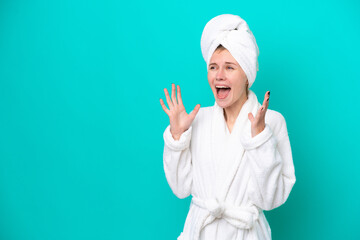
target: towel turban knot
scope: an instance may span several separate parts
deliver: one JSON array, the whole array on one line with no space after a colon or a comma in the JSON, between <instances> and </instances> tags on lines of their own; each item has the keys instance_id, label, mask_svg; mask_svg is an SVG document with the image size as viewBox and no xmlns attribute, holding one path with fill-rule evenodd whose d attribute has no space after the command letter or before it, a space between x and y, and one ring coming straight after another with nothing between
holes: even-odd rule
<instances>
[{"instance_id":1,"label":"towel turban knot","mask_svg":"<svg viewBox=\"0 0 360 240\"><path fill-rule=\"evenodd\" d=\"M210 59L214 51L221 44L226 48L239 64L245 73L248 79L249 80L249 89L255 80L257 72L259 69L258 59L259 51L256 40L247 23L239 16L230 14L223 14L212 18L205 26L201 38L201 49L203 57L207 65L208 70Z\"/></svg>"}]
</instances>

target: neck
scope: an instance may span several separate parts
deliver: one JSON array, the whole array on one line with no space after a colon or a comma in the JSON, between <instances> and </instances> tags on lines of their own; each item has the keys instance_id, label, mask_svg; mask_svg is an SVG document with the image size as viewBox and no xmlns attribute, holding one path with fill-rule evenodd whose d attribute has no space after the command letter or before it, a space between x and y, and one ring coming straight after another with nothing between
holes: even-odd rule
<instances>
[{"instance_id":1,"label":"neck","mask_svg":"<svg viewBox=\"0 0 360 240\"><path fill-rule=\"evenodd\" d=\"M226 122L230 123L234 123L236 121L237 117L239 114L244 103L247 101L248 97L248 96L245 95L244 97L240 98L239 99L239 100L231 105L231 106L224 108L224 115Z\"/></svg>"}]
</instances>

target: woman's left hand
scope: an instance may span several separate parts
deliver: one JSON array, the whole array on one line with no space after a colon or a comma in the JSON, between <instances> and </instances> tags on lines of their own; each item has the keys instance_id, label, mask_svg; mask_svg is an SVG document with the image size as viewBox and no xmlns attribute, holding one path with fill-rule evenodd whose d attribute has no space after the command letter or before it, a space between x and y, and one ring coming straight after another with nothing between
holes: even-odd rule
<instances>
[{"instance_id":1,"label":"woman's left hand","mask_svg":"<svg viewBox=\"0 0 360 240\"><path fill-rule=\"evenodd\" d=\"M269 105L270 90L265 94L265 97L262 106L259 108L255 118L251 112L248 115L248 117L251 123L251 131L252 137L254 137L258 134L264 130L265 126L265 115Z\"/></svg>"}]
</instances>

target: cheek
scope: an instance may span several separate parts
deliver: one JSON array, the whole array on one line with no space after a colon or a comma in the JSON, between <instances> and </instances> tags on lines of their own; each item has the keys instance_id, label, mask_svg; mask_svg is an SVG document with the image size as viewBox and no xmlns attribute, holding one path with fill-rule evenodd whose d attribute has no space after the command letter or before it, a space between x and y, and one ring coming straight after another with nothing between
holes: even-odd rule
<instances>
[{"instance_id":1,"label":"cheek","mask_svg":"<svg viewBox=\"0 0 360 240\"><path fill-rule=\"evenodd\" d=\"M246 91L246 86L247 85L243 84L243 82L237 82L234 86L233 84L234 88L233 89L235 94L238 95L245 91Z\"/></svg>"},{"instance_id":2,"label":"cheek","mask_svg":"<svg viewBox=\"0 0 360 240\"><path fill-rule=\"evenodd\" d=\"M208 80L212 79L213 78L212 74L213 75L212 73L208 72L207 76Z\"/></svg>"},{"instance_id":3,"label":"cheek","mask_svg":"<svg viewBox=\"0 0 360 240\"><path fill-rule=\"evenodd\" d=\"M211 74L209 74L207 75L208 83L211 85L209 86L213 86L214 82L213 84L213 78Z\"/></svg>"},{"instance_id":4,"label":"cheek","mask_svg":"<svg viewBox=\"0 0 360 240\"><path fill-rule=\"evenodd\" d=\"M247 88L246 87L246 76L244 79L244 76L240 75L238 79L240 80L236 82L236 84L239 89L239 90Z\"/></svg>"}]
</instances>

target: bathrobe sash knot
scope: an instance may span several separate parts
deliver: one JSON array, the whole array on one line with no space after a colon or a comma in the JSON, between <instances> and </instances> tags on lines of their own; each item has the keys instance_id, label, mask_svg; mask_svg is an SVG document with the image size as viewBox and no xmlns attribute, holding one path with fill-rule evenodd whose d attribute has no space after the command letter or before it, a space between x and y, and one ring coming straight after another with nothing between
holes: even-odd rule
<instances>
[{"instance_id":1,"label":"bathrobe sash knot","mask_svg":"<svg viewBox=\"0 0 360 240\"><path fill-rule=\"evenodd\" d=\"M219 200L215 199L204 200L197 197L192 197L192 203L201 208L208 211L203 218L198 227L196 237L193 239L199 239L200 232L204 227L212 222L218 218L222 218L234 226L238 228L245 229L250 229L253 225L256 220L258 220L259 214L259 210L255 205L249 206L235 206Z\"/></svg>"}]
</instances>

